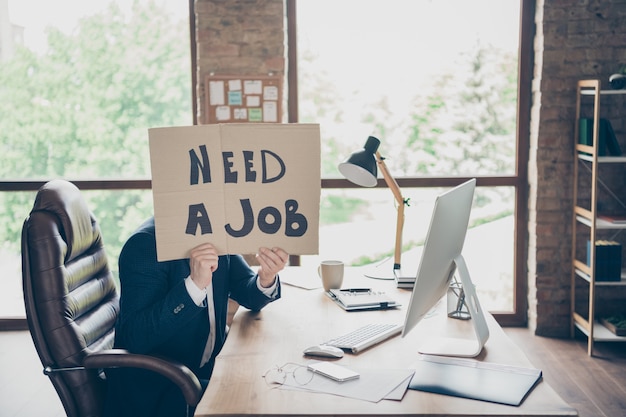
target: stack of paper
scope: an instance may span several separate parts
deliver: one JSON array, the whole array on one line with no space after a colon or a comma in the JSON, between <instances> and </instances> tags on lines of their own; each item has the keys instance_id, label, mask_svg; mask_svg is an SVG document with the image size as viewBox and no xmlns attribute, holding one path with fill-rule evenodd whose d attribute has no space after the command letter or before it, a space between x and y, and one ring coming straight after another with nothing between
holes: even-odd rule
<instances>
[{"instance_id":1,"label":"stack of paper","mask_svg":"<svg viewBox=\"0 0 626 417\"><path fill-rule=\"evenodd\" d=\"M402 399L407 389L410 380L414 373L414 369L369 369L365 370L358 370L360 377L349 381L339 382L318 374L315 374L310 382L304 385L297 383L291 374L280 388L282 389L291 389L330 394L373 402L378 402L383 399L398 400Z\"/></svg>"}]
</instances>

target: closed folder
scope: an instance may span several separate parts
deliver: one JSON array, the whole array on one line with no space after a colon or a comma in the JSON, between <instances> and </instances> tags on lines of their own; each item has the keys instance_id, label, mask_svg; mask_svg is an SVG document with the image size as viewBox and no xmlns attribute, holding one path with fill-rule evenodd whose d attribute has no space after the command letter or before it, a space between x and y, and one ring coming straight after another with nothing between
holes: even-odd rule
<instances>
[{"instance_id":1,"label":"closed folder","mask_svg":"<svg viewBox=\"0 0 626 417\"><path fill-rule=\"evenodd\" d=\"M414 375L409 385L410 389L485 401L515 406L520 405L524 399L542 377L541 369L527 368L483 362L467 359L422 355L419 361L410 368L416 369Z\"/></svg>"}]
</instances>

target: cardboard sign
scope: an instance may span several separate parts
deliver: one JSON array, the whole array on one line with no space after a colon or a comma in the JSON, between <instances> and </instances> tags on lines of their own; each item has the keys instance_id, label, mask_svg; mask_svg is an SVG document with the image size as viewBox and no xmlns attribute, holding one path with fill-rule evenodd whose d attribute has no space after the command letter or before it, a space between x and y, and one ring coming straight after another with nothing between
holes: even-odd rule
<instances>
[{"instance_id":1,"label":"cardboard sign","mask_svg":"<svg viewBox=\"0 0 626 417\"><path fill-rule=\"evenodd\" d=\"M319 125L307 124L278 124L247 123L243 124L220 124L149 129L150 153L158 261L189 258L189 250L201 243L211 242L221 254L252 254L257 252L259 247L281 247L291 255L318 254L319 207L321 186L320 167L320 136Z\"/></svg>"}]
</instances>

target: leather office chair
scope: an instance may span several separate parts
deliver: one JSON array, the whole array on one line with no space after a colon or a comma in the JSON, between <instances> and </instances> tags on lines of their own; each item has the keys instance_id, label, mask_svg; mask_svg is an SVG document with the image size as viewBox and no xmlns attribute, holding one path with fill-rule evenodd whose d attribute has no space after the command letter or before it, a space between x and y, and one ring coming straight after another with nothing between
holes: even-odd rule
<instances>
[{"instance_id":1,"label":"leather office chair","mask_svg":"<svg viewBox=\"0 0 626 417\"><path fill-rule=\"evenodd\" d=\"M32 211L24 223L22 233L22 268L24 297L28 324L33 341L44 368L58 394L69 417L101 416L107 387L102 369L118 367L133 367L151 370L167 377L179 386L189 407L195 407L200 399L202 390L197 377L184 365L155 357L133 354L121 349L111 349L114 341L114 328L119 309L119 294L108 264L98 223L89 210L78 188L68 181L53 180L44 185L37 194Z\"/></svg>"}]
</instances>

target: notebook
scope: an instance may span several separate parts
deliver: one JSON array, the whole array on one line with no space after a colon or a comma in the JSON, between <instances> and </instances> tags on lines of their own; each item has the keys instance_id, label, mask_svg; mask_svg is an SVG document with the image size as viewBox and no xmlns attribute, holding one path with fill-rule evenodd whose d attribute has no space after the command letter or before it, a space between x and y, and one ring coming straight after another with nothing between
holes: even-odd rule
<instances>
[{"instance_id":1,"label":"notebook","mask_svg":"<svg viewBox=\"0 0 626 417\"><path fill-rule=\"evenodd\" d=\"M520 367L475 361L470 359L439 357L424 355L410 368L415 369L415 373L409 385L411 389L510 405L518 406L541 379L542 373L539 369Z\"/></svg>"},{"instance_id":2,"label":"notebook","mask_svg":"<svg viewBox=\"0 0 626 417\"><path fill-rule=\"evenodd\" d=\"M372 290L368 288L350 288L348 289L332 289L325 293L342 308L347 311L361 310L380 309L394 308L400 306L398 303L383 292Z\"/></svg>"}]
</instances>

